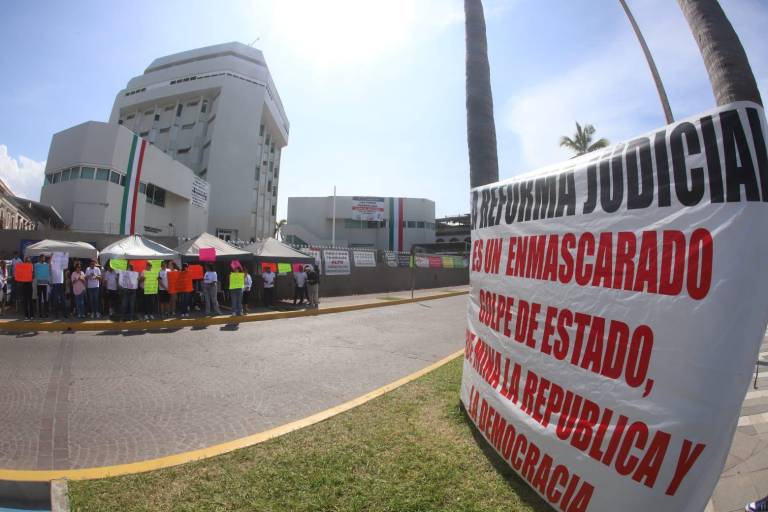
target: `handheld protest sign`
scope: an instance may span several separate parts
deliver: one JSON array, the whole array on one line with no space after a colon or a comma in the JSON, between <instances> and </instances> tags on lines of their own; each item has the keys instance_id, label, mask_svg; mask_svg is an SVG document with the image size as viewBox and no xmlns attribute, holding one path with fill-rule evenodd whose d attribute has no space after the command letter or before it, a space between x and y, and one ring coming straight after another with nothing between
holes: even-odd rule
<instances>
[{"instance_id":1,"label":"handheld protest sign","mask_svg":"<svg viewBox=\"0 0 768 512\"><path fill-rule=\"evenodd\" d=\"M277 266L277 272L280 274L287 274L291 273L292 269L290 263L278 263Z\"/></svg>"},{"instance_id":2,"label":"handheld protest sign","mask_svg":"<svg viewBox=\"0 0 768 512\"><path fill-rule=\"evenodd\" d=\"M244 288L244 278L245 274L241 272L231 272L229 278L229 289L231 290Z\"/></svg>"},{"instance_id":3,"label":"handheld protest sign","mask_svg":"<svg viewBox=\"0 0 768 512\"><path fill-rule=\"evenodd\" d=\"M133 270L137 272L143 272L147 267L147 261L145 260L130 260L131 265L133 266Z\"/></svg>"},{"instance_id":4,"label":"handheld protest sign","mask_svg":"<svg viewBox=\"0 0 768 512\"><path fill-rule=\"evenodd\" d=\"M767 237L768 159L764 110L755 103L741 102L723 106L602 151L598 151L514 179L471 190L471 280L461 393L462 403L483 437L527 483L557 510L573 511L638 510L703 511L721 475L768 319Z\"/></svg>"},{"instance_id":5,"label":"handheld protest sign","mask_svg":"<svg viewBox=\"0 0 768 512\"><path fill-rule=\"evenodd\" d=\"M188 271L190 275L192 280L200 280L204 278L204 273L202 265L189 264L187 272Z\"/></svg>"},{"instance_id":6,"label":"handheld protest sign","mask_svg":"<svg viewBox=\"0 0 768 512\"><path fill-rule=\"evenodd\" d=\"M124 259L112 259L108 262L110 263L110 267L114 270L118 270L123 271L127 270L128 261Z\"/></svg>"},{"instance_id":7,"label":"handheld protest sign","mask_svg":"<svg viewBox=\"0 0 768 512\"><path fill-rule=\"evenodd\" d=\"M178 271L170 271L166 274L168 282L168 294L174 294L184 290L180 290L180 280L182 272Z\"/></svg>"},{"instance_id":8,"label":"handheld protest sign","mask_svg":"<svg viewBox=\"0 0 768 512\"><path fill-rule=\"evenodd\" d=\"M159 286L158 278L159 270L154 270L150 271L144 270L144 295L153 295L158 293L158 284Z\"/></svg>"},{"instance_id":9,"label":"handheld protest sign","mask_svg":"<svg viewBox=\"0 0 768 512\"><path fill-rule=\"evenodd\" d=\"M199 260L202 262L216 262L216 248L199 248Z\"/></svg>"},{"instance_id":10,"label":"handheld protest sign","mask_svg":"<svg viewBox=\"0 0 768 512\"><path fill-rule=\"evenodd\" d=\"M14 280L17 282L33 282L33 263L16 263L13 268L14 272Z\"/></svg>"},{"instance_id":11,"label":"handheld protest sign","mask_svg":"<svg viewBox=\"0 0 768 512\"><path fill-rule=\"evenodd\" d=\"M192 276L189 271L182 271L178 273L181 274L179 278L179 283L180 291L185 292L192 292L194 289Z\"/></svg>"},{"instance_id":12,"label":"handheld protest sign","mask_svg":"<svg viewBox=\"0 0 768 512\"><path fill-rule=\"evenodd\" d=\"M269 269L276 273L277 271L277 264L275 263L271 263L265 262L261 264L262 270L262 272L266 272Z\"/></svg>"}]
</instances>

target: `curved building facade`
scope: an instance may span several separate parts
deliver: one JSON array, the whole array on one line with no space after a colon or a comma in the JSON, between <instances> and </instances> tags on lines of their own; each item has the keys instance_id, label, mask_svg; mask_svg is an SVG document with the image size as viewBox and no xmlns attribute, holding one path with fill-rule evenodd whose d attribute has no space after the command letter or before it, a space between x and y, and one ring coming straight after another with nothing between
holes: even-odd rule
<instances>
[{"instance_id":1,"label":"curved building facade","mask_svg":"<svg viewBox=\"0 0 768 512\"><path fill-rule=\"evenodd\" d=\"M222 238L247 240L273 235L279 184L281 151L288 143L289 122L261 51L239 43L227 43L179 53L157 59L139 76L132 79L117 95L110 118L110 123L121 124L190 169L210 184L210 199L207 231Z\"/></svg>"}]
</instances>

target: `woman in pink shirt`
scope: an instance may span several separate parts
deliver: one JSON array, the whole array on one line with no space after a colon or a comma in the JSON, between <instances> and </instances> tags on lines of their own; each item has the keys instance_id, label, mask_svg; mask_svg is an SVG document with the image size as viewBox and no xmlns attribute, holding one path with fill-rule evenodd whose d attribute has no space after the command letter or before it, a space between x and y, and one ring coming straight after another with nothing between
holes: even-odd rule
<instances>
[{"instance_id":1,"label":"woman in pink shirt","mask_svg":"<svg viewBox=\"0 0 768 512\"><path fill-rule=\"evenodd\" d=\"M76 263L73 271L70 277L72 284L72 290L75 300L77 315L79 319L85 318L85 300L86 282L85 273L82 271L80 263Z\"/></svg>"}]
</instances>

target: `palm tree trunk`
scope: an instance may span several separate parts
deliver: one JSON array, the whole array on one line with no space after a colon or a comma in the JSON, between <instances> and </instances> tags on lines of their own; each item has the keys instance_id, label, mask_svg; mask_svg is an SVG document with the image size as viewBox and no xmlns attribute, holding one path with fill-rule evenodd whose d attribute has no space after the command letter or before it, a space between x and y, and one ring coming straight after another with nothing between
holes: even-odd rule
<instances>
[{"instance_id":1,"label":"palm tree trunk","mask_svg":"<svg viewBox=\"0 0 768 512\"><path fill-rule=\"evenodd\" d=\"M487 49L486 30L483 9L481 0L465 0L466 52L466 89L467 131L470 171L470 185L474 187L498 181L498 171L497 148L489 65Z\"/></svg>"},{"instance_id":2,"label":"palm tree trunk","mask_svg":"<svg viewBox=\"0 0 768 512\"><path fill-rule=\"evenodd\" d=\"M662 106L667 124L672 124L674 120L670 105L662 82L651 53L637 23L628 6L625 0L619 0L629 20L643 51L655 83Z\"/></svg>"},{"instance_id":3,"label":"palm tree trunk","mask_svg":"<svg viewBox=\"0 0 768 512\"><path fill-rule=\"evenodd\" d=\"M723 105L736 101L751 101L762 105L760 93L743 47L733 27L727 18L717 0L677 0L693 33L702 54L710 79L717 105Z\"/></svg>"}]
</instances>

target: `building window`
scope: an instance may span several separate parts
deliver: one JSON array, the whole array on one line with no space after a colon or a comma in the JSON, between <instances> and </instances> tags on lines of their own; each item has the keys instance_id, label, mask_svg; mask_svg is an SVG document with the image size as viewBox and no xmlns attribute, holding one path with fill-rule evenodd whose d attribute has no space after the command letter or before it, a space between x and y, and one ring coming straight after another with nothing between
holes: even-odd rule
<instances>
[{"instance_id":1,"label":"building window","mask_svg":"<svg viewBox=\"0 0 768 512\"><path fill-rule=\"evenodd\" d=\"M159 133L168 133L170 129L170 127L164 127L166 128L161 128L159 131Z\"/></svg>"},{"instance_id":2,"label":"building window","mask_svg":"<svg viewBox=\"0 0 768 512\"><path fill-rule=\"evenodd\" d=\"M59 182L61 177L61 173L60 172L56 172L58 173L53 174L52 179L52 183L54 183L54 184Z\"/></svg>"},{"instance_id":3,"label":"building window","mask_svg":"<svg viewBox=\"0 0 768 512\"><path fill-rule=\"evenodd\" d=\"M274 154L275 150L275 146L274 142L273 142L270 147L270 153Z\"/></svg>"},{"instance_id":4,"label":"building window","mask_svg":"<svg viewBox=\"0 0 768 512\"><path fill-rule=\"evenodd\" d=\"M371 229L375 229L379 227L379 222L375 221L367 221L367 228Z\"/></svg>"},{"instance_id":5,"label":"building window","mask_svg":"<svg viewBox=\"0 0 768 512\"><path fill-rule=\"evenodd\" d=\"M109 179L110 173L110 169L100 168L99 168L96 173L96 180L103 181L108 181Z\"/></svg>"},{"instance_id":6,"label":"building window","mask_svg":"<svg viewBox=\"0 0 768 512\"><path fill-rule=\"evenodd\" d=\"M267 191L270 192L272 191L272 182L273 181L269 180L267 186Z\"/></svg>"},{"instance_id":7,"label":"building window","mask_svg":"<svg viewBox=\"0 0 768 512\"><path fill-rule=\"evenodd\" d=\"M186 148L179 149L177 152L177 154L184 154L189 153L190 149L191 149L190 147L186 147Z\"/></svg>"},{"instance_id":8,"label":"building window","mask_svg":"<svg viewBox=\"0 0 768 512\"><path fill-rule=\"evenodd\" d=\"M144 112L145 117L146 116L149 116L153 114L154 111L152 110L148 110Z\"/></svg>"},{"instance_id":9,"label":"building window","mask_svg":"<svg viewBox=\"0 0 768 512\"><path fill-rule=\"evenodd\" d=\"M255 180L258 181L260 180L260 168L258 167L256 167L255 172Z\"/></svg>"},{"instance_id":10,"label":"building window","mask_svg":"<svg viewBox=\"0 0 768 512\"><path fill-rule=\"evenodd\" d=\"M157 187L155 189L155 193L153 197L153 204L154 204L160 207L165 207L165 190L161 188Z\"/></svg>"},{"instance_id":11,"label":"building window","mask_svg":"<svg viewBox=\"0 0 768 512\"><path fill-rule=\"evenodd\" d=\"M122 125L123 124L123 120L121 118L118 122L118 125Z\"/></svg>"},{"instance_id":12,"label":"building window","mask_svg":"<svg viewBox=\"0 0 768 512\"><path fill-rule=\"evenodd\" d=\"M110 177L110 181L115 184L120 184L120 174L114 171L111 171Z\"/></svg>"},{"instance_id":13,"label":"building window","mask_svg":"<svg viewBox=\"0 0 768 512\"><path fill-rule=\"evenodd\" d=\"M347 229L358 229L362 228L362 224L361 221L352 219L344 219L344 227Z\"/></svg>"},{"instance_id":14,"label":"building window","mask_svg":"<svg viewBox=\"0 0 768 512\"><path fill-rule=\"evenodd\" d=\"M193 102L187 103L187 107L190 107L195 106L199 104L199 101L195 101Z\"/></svg>"},{"instance_id":15,"label":"building window","mask_svg":"<svg viewBox=\"0 0 768 512\"><path fill-rule=\"evenodd\" d=\"M127 181L127 177L124 175L120 175L120 185L125 186Z\"/></svg>"},{"instance_id":16,"label":"building window","mask_svg":"<svg viewBox=\"0 0 768 512\"><path fill-rule=\"evenodd\" d=\"M131 120L134 119L135 115L133 114L131 114L126 117L127 120Z\"/></svg>"},{"instance_id":17,"label":"building window","mask_svg":"<svg viewBox=\"0 0 768 512\"><path fill-rule=\"evenodd\" d=\"M62 171L61 177L61 181L68 181L70 178L70 169L64 169L66 170Z\"/></svg>"},{"instance_id":18,"label":"building window","mask_svg":"<svg viewBox=\"0 0 768 512\"><path fill-rule=\"evenodd\" d=\"M407 221L407 227L410 228L415 228L416 226L416 222L414 221Z\"/></svg>"},{"instance_id":19,"label":"building window","mask_svg":"<svg viewBox=\"0 0 768 512\"><path fill-rule=\"evenodd\" d=\"M416 227L422 229L426 228L425 227L425 222L423 221L418 221Z\"/></svg>"},{"instance_id":20,"label":"building window","mask_svg":"<svg viewBox=\"0 0 768 512\"><path fill-rule=\"evenodd\" d=\"M188 130L193 128L195 124L194 122L192 123L182 125L182 130Z\"/></svg>"},{"instance_id":21,"label":"building window","mask_svg":"<svg viewBox=\"0 0 768 512\"><path fill-rule=\"evenodd\" d=\"M276 197L277 195L277 190L278 190L276 186L275 186L272 191L273 193L273 197Z\"/></svg>"},{"instance_id":22,"label":"building window","mask_svg":"<svg viewBox=\"0 0 768 512\"><path fill-rule=\"evenodd\" d=\"M144 183L140 183L140 193L145 194L147 194L147 191L148 187L153 187L153 185L148 185ZM147 202L151 202L148 196L147 198Z\"/></svg>"},{"instance_id":23,"label":"building window","mask_svg":"<svg viewBox=\"0 0 768 512\"><path fill-rule=\"evenodd\" d=\"M265 126L266 125L262 124L260 126L260 131L259 135L262 136L264 135Z\"/></svg>"},{"instance_id":24,"label":"building window","mask_svg":"<svg viewBox=\"0 0 768 512\"><path fill-rule=\"evenodd\" d=\"M181 104L180 103L177 107L176 113L176 117L180 117L183 109L183 105Z\"/></svg>"},{"instance_id":25,"label":"building window","mask_svg":"<svg viewBox=\"0 0 768 512\"><path fill-rule=\"evenodd\" d=\"M206 100L204 100L201 107L201 113L206 113L207 111L208 105L208 101Z\"/></svg>"},{"instance_id":26,"label":"building window","mask_svg":"<svg viewBox=\"0 0 768 512\"><path fill-rule=\"evenodd\" d=\"M82 167L80 171L80 177L81 179L85 179L92 180L94 177L95 172L95 168L91 167Z\"/></svg>"},{"instance_id":27,"label":"building window","mask_svg":"<svg viewBox=\"0 0 768 512\"><path fill-rule=\"evenodd\" d=\"M274 176L275 178L279 177L279 167L275 167L274 170Z\"/></svg>"},{"instance_id":28,"label":"building window","mask_svg":"<svg viewBox=\"0 0 768 512\"><path fill-rule=\"evenodd\" d=\"M45 184L50 184L52 181L52 175L50 174L46 174L45 177ZM0 220L2 220L1 217L2 217L0 214Z\"/></svg>"},{"instance_id":29,"label":"building window","mask_svg":"<svg viewBox=\"0 0 768 512\"><path fill-rule=\"evenodd\" d=\"M149 132L150 131L144 131L139 134L140 137L144 137L148 136Z\"/></svg>"},{"instance_id":30,"label":"building window","mask_svg":"<svg viewBox=\"0 0 768 512\"><path fill-rule=\"evenodd\" d=\"M154 121L159 121L160 119L160 114L155 114L154 117Z\"/></svg>"},{"instance_id":31,"label":"building window","mask_svg":"<svg viewBox=\"0 0 768 512\"><path fill-rule=\"evenodd\" d=\"M272 216L273 218L276 214L276 205L273 205L272 208Z\"/></svg>"},{"instance_id":32,"label":"building window","mask_svg":"<svg viewBox=\"0 0 768 512\"><path fill-rule=\"evenodd\" d=\"M174 105L169 105L164 108L164 111L172 111L174 109Z\"/></svg>"}]
</instances>

